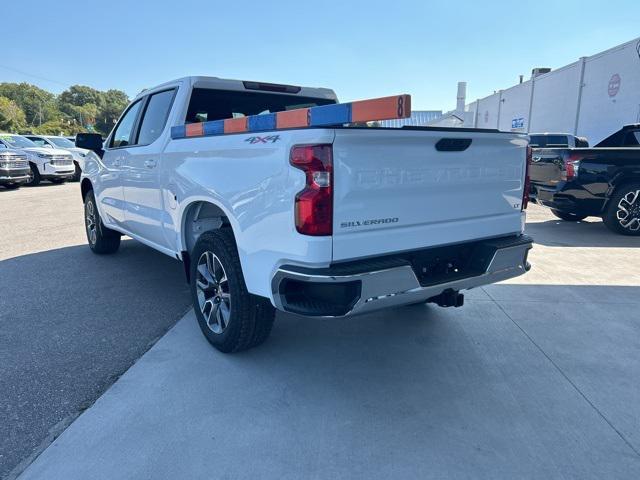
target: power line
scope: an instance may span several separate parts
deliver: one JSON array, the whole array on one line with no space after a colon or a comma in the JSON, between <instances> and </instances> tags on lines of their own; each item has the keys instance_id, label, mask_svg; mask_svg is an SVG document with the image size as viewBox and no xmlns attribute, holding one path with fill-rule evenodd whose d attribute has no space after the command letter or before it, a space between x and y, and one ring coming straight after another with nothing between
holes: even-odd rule
<instances>
[{"instance_id":1,"label":"power line","mask_svg":"<svg viewBox=\"0 0 640 480\"><path fill-rule=\"evenodd\" d=\"M0 64L0 68L1 68L15 72L24 75L46 81L52 83L53 83L66 87L68 86L68 84L60 82L59 81L40 76L31 74L20 70L15 68Z\"/></svg>"}]
</instances>

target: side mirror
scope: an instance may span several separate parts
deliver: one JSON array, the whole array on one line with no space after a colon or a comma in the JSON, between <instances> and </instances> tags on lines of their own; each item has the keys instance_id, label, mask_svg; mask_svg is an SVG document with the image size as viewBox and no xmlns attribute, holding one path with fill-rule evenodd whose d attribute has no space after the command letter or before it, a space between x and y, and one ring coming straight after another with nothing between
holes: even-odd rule
<instances>
[{"instance_id":1,"label":"side mirror","mask_svg":"<svg viewBox=\"0 0 640 480\"><path fill-rule=\"evenodd\" d=\"M76 136L75 143L76 147L82 148L94 151L96 153L102 158L103 152L103 140L101 134L91 133L78 133Z\"/></svg>"}]
</instances>

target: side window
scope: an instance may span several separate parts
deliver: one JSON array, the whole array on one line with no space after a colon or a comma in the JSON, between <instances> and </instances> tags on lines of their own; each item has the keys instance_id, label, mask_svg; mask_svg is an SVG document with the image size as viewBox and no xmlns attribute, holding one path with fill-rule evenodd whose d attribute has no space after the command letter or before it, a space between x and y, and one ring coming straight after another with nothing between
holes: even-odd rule
<instances>
[{"instance_id":1,"label":"side window","mask_svg":"<svg viewBox=\"0 0 640 480\"><path fill-rule=\"evenodd\" d=\"M141 124L137 144L140 145L147 145L152 143L159 137L163 130L166 123L175 93L175 89L157 93L150 96Z\"/></svg>"},{"instance_id":2,"label":"side window","mask_svg":"<svg viewBox=\"0 0 640 480\"><path fill-rule=\"evenodd\" d=\"M625 141L625 146L633 147L637 147L640 146L640 131L636 130L638 131L632 131L627 134Z\"/></svg>"},{"instance_id":3,"label":"side window","mask_svg":"<svg viewBox=\"0 0 640 480\"><path fill-rule=\"evenodd\" d=\"M115 130L110 143L110 147L114 148L127 146L132 144L133 131L139 111L142 105L142 101L139 100L131 106L120 121Z\"/></svg>"},{"instance_id":4,"label":"side window","mask_svg":"<svg viewBox=\"0 0 640 480\"><path fill-rule=\"evenodd\" d=\"M44 140L39 138L27 137L32 141L39 147L41 147L48 146Z\"/></svg>"}]
</instances>

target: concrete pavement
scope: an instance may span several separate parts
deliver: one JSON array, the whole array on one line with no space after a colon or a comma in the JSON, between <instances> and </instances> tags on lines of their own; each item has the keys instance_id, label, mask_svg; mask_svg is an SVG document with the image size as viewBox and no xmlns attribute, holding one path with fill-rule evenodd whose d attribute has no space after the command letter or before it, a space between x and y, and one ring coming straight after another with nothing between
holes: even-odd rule
<instances>
[{"instance_id":1,"label":"concrete pavement","mask_svg":"<svg viewBox=\"0 0 640 480\"><path fill-rule=\"evenodd\" d=\"M279 314L271 339L262 347L242 354L222 355L210 347L199 333L192 313L188 314L84 413L24 472L23 479L200 478L433 478L492 478L640 479L640 315L640 240L612 235L595 219L573 225L557 221L545 210L531 206L529 231L539 242L532 253L533 271L511 282L470 292L463 309L442 309L432 306L412 306L345 320L313 320Z\"/></svg>"}]
</instances>

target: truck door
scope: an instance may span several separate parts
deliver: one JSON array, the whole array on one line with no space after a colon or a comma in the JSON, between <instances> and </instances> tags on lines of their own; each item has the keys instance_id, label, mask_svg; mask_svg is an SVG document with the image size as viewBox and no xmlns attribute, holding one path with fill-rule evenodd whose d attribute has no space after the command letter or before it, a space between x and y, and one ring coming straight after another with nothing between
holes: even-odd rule
<instances>
[{"instance_id":1,"label":"truck door","mask_svg":"<svg viewBox=\"0 0 640 480\"><path fill-rule=\"evenodd\" d=\"M135 144L128 148L126 161L123 167L123 177L125 208L125 229L131 233L162 247L167 247L167 242L163 231L163 227L167 214L164 208L160 163L164 143L161 138L175 94L177 89L173 88L153 93L143 99L142 113L136 128Z\"/></svg>"},{"instance_id":2,"label":"truck door","mask_svg":"<svg viewBox=\"0 0 640 480\"><path fill-rule=\"evenodd\" d=\"M123 172L122 167L129 147L133 141L134 129L142 107L142 101L138 100L130 106L121 118L104 150L102 162L105 168L100 172L98 181L101 187L97 189L97 199L101 215L107 219L107 223L113 223L124 228Z\"/></svg>"}]
</instances>

